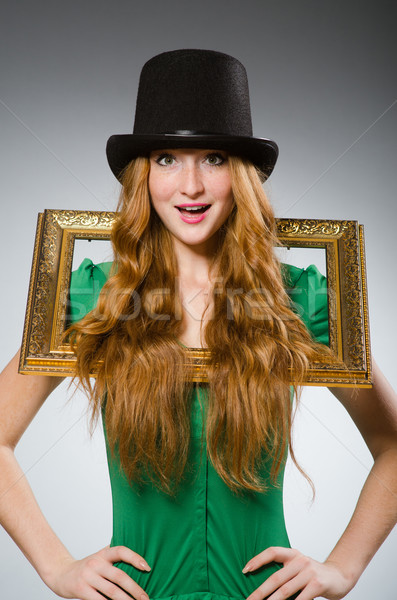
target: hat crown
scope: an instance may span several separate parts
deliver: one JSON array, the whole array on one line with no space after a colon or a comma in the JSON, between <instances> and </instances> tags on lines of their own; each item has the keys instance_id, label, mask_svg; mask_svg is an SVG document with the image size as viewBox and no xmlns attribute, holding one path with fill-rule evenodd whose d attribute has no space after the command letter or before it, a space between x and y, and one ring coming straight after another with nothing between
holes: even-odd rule
<instances>
[{"instance_id":1,"label":"hat crown","mask_svg":"<svg viewBox=\"0 0 397 600\"><path fill-rule=\"evenodd\" d=\"M134 134L156 134L189 131L199 133L239 136L252 136L252 126L247 75L244 66L236 59L226 54L210 50L185 49L167 52L157 55L145 63L141 73L138 90L134 128Z\"/></svg>"}]
</instances>

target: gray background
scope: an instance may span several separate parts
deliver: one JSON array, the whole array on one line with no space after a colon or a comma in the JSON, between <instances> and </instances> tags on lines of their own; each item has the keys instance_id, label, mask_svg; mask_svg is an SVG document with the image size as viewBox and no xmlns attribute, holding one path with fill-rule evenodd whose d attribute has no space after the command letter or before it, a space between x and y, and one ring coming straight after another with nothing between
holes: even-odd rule
<instances>
[{"instance_id":1,"label":"gray background","mask_svg":"<svg viewBox=\"0 0 397 600\"><path fill-rule=\"evenodd\" d=\"M2 276L1 310L2 324L1 365L5 364L20 344L37 214L45 208L114 209L119 188L106 163L104 148L110 134L131 132L138 77L143 62L162 51L185 47L198 47L223 51L239 58L248 70L255 135L276 139L280 146L280 159L267 187L278 216L354 219L365 225L372 342L374 355L396 388L394 299L396 295L395 271L396 95L395 62L395 2L247 0L185 2L172 0L160 2L24 2L2 6L0 33L1 88L0 95L1 142ZM94 552L109 542L111 533L111 501L102 435L99 429L90 442L85 421L86 400L80 395L65 403L70 394L65 383L46 403L18 446L17 455L51 524L76 558ZM326 389L306 389L297 423L296 448L299 460L315 482L318 497L312 505L308 486L294 468L288 467L285 494L286 521L292 545L322 561L346 525L372 460L345 412ZM54 598L5 533L0 533L0 595L8 600ZM394 599L397 534L393 532L349 596L349 600Z\"/></svg>"}]
</instances>

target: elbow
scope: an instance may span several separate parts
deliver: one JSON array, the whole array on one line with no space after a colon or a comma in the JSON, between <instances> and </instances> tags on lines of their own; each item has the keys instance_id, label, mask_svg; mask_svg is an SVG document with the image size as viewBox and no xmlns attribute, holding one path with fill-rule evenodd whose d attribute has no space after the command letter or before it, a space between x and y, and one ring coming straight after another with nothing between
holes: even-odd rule
<instances>
[{"instance_id":1,"label":"elbow","mask_svg":"<svg viewBox=\"0 0 397 600\"><path fill-rule=\"evenodd\" d=\"M381 443L377 444L372 448L370 448L371 453L373 458L375 462L381 460L383 461L385 458L396 465L396 473L397 471L397 435L392 437L384 437L381 441Z\"/></svg>"}]
</instances>

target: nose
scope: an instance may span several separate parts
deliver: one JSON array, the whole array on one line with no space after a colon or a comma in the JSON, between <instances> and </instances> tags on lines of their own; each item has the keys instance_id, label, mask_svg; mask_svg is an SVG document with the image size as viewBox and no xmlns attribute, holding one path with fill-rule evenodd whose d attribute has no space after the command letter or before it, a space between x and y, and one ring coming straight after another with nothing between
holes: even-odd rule
<instances>
[{"instance_id":1,"label":"nose","mask_svg":"<svg viewBox=\"0 0 397 600\"><path fill-rule=\"evenodd\" d=\"M200 172L200 168L195 164L185 164L182 170L181 175L180 184L179 188L181 193L192 198L196 198L202 194L204 190L204 187L201 173Z\"/></svg>"}]
</instances>

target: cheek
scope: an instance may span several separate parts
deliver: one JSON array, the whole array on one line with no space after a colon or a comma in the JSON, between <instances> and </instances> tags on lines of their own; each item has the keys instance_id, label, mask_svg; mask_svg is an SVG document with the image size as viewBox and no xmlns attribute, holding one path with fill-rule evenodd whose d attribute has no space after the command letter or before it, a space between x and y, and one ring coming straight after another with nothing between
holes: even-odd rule
<instances>
[{"instance_id":1,"label":"cheek","mask_svg":"<svg viewBox=\"0 0 397 600\"><path fill-rule=\"evenodd\" d=\"M158 187L159 189L157 177L156 179L150 172L148 180L148 184L149 194L152 201L154 200L155 201L158 195Z\"/></svg>"},{"instance_id":2,"label":"cheek","mask_svg":"<svg viewBox=\"0 0 397 600\"><path fill-rule=\"evenodd\" d=\"M152 205L156 208L161 208L162 204L167 201L168 197L170 196L170 192L165 182L161 178L157 177L149 177L148 184L149 194Z\"/></svg>"},{"instance_id":3,"label":"cheek","mask_svg":"<svg viewBox=\"0 0 397 600\"><path fill-rule=\"evenodd\" d=\"M210 186L212 195L219 200L221 200L224 202L233 201L233 197L231 179L230 174L227 172L220 174L216 177L212 178L209 182Z\"/></svg>"},{"instance_id":4,"label":"cheek","mask_svg":"<svg viewBox=\"0 0 397 600\"><path fill-rule=\"evenodd\" d=\"M231 185L230 181L226 181L220 188L218 193L218 197L223 200L224 207L225 211L229 213L233 207L235 202L234 203L234 199Z\"/></svg>"}]
</instances>

